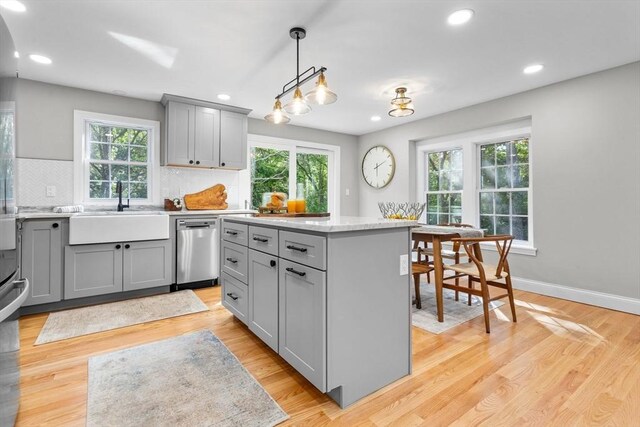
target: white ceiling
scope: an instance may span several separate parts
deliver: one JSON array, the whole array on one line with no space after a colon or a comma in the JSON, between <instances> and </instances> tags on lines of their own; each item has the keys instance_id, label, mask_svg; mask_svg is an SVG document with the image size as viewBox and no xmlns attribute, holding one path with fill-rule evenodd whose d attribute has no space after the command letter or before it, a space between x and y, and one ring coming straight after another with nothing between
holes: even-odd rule
<instances>
[{"instance_id":1,"label":"white ceiling","mask_svg":"<svg viewBox=\"0 0 640 427\"><path fill-rule=\"evenodd\" d=\"M20 77L105 92L125 91L128 96L158 101L164 92L215 101L218 92L232 95L231 104L253 109L252 117L262 118L271 108L284 83L295 77L295 43L287 33L291 26L307 27L307 38L301 42L301 68L326 65L328 85L340 96L336 104L316 108L309 115L292 118L292 124L358 135L634 61L640 60L640 1L503 1L404 1L308 0L304 1L246 0L227 1L97 0L22 0L28 9L24 14L1 10L20 53ZM407 84L417 112L408 118L391 118L386 114L393 87ZM445 22L448 14L460 8L474 8L475 16L466 26L452 27ZM35 64L26 57L30 52L51 56L53 65ZM534 75L523 75L523 66L539 62L546 64L543 71ZM124 44L123 40L141 45L141 52ZM380 122L370 122L371 115L383 116Z\"/></svg>"}]
</instances>

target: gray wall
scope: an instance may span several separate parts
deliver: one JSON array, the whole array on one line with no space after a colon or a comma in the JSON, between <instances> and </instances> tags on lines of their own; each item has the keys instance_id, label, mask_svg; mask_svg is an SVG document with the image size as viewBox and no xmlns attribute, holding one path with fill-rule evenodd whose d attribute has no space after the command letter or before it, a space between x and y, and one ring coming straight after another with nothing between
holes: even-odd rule
<instances>
[{"instance_id":1,"label":"gray wall","mask_svg":"<svg viewBox=\"0 0 640 427\"><path fill-rule=\"evenodd\" d=\"M365 135L359 137L359 159L372 145L386 144L393 152L399 165L392 183L382 190L371 189L360 177L360 214L366 216L379 215L377 202L416 200L415 141L487 127L525 117L532 118L532 164L534 237L538 252L536 257L514 254L510 256L514 276L634 298L640 297L640 61L608 70Z\"/></svg>"},{"instance_id":2,"label":"gray wall","mask_svg":"<svg viewBox=\"0 0 640 427\"><path fill-rule=\"evenodd\" d=\"M158 102L137 99L23 79L19 79L17 89L18 104L17 119L17 157L22 158L61 160L73 160L73 110L80 110L141 118L164 122L164 107ZM357 164L358 148L358 140L355 136L289 125L281 126L272 125L262 120L249 119L249 132L254 134L336 145L341 147L341 215L358 215L358 191L357 170L352 165ZM350 190L350 196L345 196L345 188Z\"/></svg>"},{"instance_id":3,"label":"gray wall","mask_svg":"<svg viewBox=\"0 0 640 427\"><path fill-rule=\"evenodd\" d=\"M19 79L17 90L17 157L25 158L65 160L73 160L73 124L74 110L80 110L160 121L164 121L164 109L160 103L136 99L23 79Z\"/></svg>"}]
</instances>

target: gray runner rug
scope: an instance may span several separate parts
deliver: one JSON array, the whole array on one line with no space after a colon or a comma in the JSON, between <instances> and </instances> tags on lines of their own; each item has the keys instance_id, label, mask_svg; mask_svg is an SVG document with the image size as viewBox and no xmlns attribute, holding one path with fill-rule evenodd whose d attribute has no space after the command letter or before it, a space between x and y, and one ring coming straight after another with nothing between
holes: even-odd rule
<instances>
[{"instance_id":1,"label":"gray runner rug","mask_svg":"<svg viewBox=\"0 0 640 427\"><path fill-rule=\"evenodd\" d=\"M89 359L87 426L155 426L235 426L252 427L275 426L289 417L213 333L205 329L197 332L101 355Z\"/></svg>"},{"instance_id":2,"label":"gray runner rug","mask_svg":"<svg viewBox=\"0 0 640 427\"><path fill-rule=\"evenodd\" d=\"M483 315L482 299L472 295L472 306L467 306L467 294L459 293L459 301L455 301L455 291L448 289L443 289L444 303L444 322L438 322L437 317L437 306L435 296L435 285L421 282L420 286L421 302L422 307L419 311L413 304L412 308L412 322L413 326L423 329L434 334L440 334L452 328L475 318ZM503 305L504 301L494 301L489 303L490 311ZM481 330L484 334L484 323Z\"/></svg>"},{"instance_id":3,"label":"gray runner rug","mask_svg":"<svg viewBox=\"0 0 640 427\"><path fill-rule=\"evenodd\" d=\"M50 313L34 345L43 344L75 337L129 326L209 310L191 289L182 291L91 306Z\"/></svg>"}]
</instances>

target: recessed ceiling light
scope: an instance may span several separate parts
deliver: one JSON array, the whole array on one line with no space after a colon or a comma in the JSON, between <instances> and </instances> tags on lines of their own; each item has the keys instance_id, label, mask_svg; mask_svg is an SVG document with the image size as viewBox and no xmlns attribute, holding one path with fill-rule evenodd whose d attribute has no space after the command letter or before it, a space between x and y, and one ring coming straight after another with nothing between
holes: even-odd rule
<instances>
[{"instance_id":1,"label":"recessed ceiling light","mask_svg":"<svg viewBox=\"0 0 640 427\"><path fill-rule=\"evenodd\" d=\"M14 57L16 58L20 58L20 55L18 51L14 51Z\"/></svg>"},{"instance_id":2,"label":"recessed ceiling light","mask_svg":"<svg viewBox=\"0 0 640 427\"><path fill-rule=\"evenodd\" d=\"M538 72L542 70L545 67L541 64L533 64L524 68L523 72L526 74L533 74Z\"/></svg>"},{"instance_id":3,"label":"recessed ceiling light","mask_svg":"<svg viewBox=\"0 0 640 427\"><path fill-rule=\"evenodd\" d=\"M217 97L220 100L226 101L231 99L231 96L227 94L218 94Z\"/></svg>"},{"instance_id":4,"label":"recessed ceiling light","mask_svg":"<svg viewBox=\"0 0 640 427\"><path fill-rule=\"evenodd\" d=\"M30 54L29 57L31 60L37 63L44 64L51 64L52 62L53 61L49 58L48 57L36 54Z\"/></svg>"},{"instance_id":5,"label":"recessed ceiling light","mask_svg":"<svg viewBox=\"0 0 640 427\"><path fill-rule=\"evenodd\" d=\"M381 120L381 116L375 115L373 116L371 116L370 120L374 122L380 121Z\"/></svg>"},{"instance_id":6,"label":"recessed ceiling light","mask_svg":"<svg viewBox=\"0 0 640 427\"><path fill-rule=\"evenodd\" d=\"M453 12L449 15L448 19L448 23L455 26L464 24L468 22L474 15L474 11L470 9L464 9Z\"/></svg>"},{"instance_id":7,"label":"recessed ceiling light","mask_svg":"<svg viewBox=\"0 0 640 427\"><path fill-rule=\"evenodd\" d=\"M26 9L25 5L20 2L16 0L0 0L0 6L12 11L17 12L22 12L26 11Z\"/></svg>"}]
</instances>

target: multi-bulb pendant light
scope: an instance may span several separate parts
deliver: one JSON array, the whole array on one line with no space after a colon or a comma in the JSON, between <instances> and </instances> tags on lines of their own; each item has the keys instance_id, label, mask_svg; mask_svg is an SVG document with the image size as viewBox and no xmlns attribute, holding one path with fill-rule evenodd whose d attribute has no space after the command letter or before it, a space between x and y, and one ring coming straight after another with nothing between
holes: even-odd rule
<instances>
[{"instance_id":1,"label":"multi-bulb pendant light","mask_svg":"<svg viewBox=\"0 0 640 427\"><path fill-rule=\"evenodd\" d=\"M396 94L395 98L391 100L391 108L388 114L393 117L403 117L411 115L414 113L414 109L411 98L407 97L406 94L407 89L404 87L399 87L395 89Z\"/></svg>"},{"instance_id":2,"label":"multi-bulb pendant light","mask_svg":"<svg viewBox=\"0 0 640 427\"><path fill-rule=\"evenodd\" d=\"M287 113L294 115L302 115L307 113L312 110L309 104L325 105L333 103L337 100L337 95L328 89L326 79L324 73L327 69L324 67L317 68L312 66L302 73L299 72L299 42L306 37L306 30L299 27L294 27L289 31L290 37L296 40L296 77L284 85L281 93L275 97L275 103L272 112L265 117L265 120L275 124L285 124L289 122L290 118ZM319 75L315 88L303 96L301 86L315 77ZM293 98L282 108L281 97L294 90Z\"/></svg>"}]
</instances>

